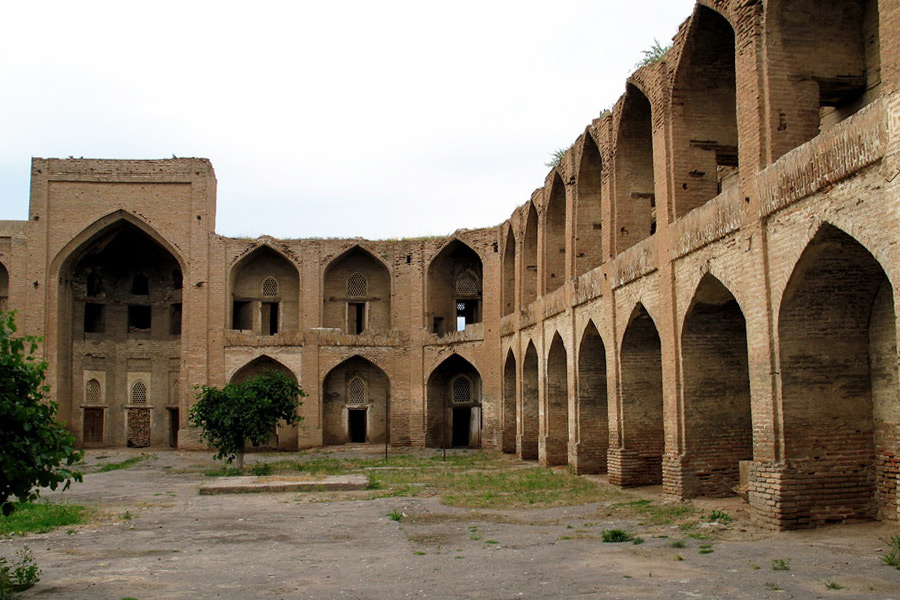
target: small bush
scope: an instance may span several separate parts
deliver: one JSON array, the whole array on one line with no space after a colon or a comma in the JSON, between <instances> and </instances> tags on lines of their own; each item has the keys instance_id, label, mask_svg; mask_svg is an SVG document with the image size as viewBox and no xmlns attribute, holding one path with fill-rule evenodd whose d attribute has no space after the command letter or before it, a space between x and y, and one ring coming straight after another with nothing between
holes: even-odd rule
<instances>
[{"instance_id":1,"label":"small bush","mask_svg":"<svg viewBox=\"0 0 900 600\"><path fill-rule=\"evenodd\" d=\"M623 530L615 529L610 530L602 530L602 538L604 543L621 543L631 541L632 536Z\"/></svg>"},{"instance_id":2,"label":"small bush","mask_svg":"<svg viewBox=\"0 0 900 600\"><path fill-rule=\"evenodd\" d=\"M684 540L675 540L671 542L670 541L669 546L673 548L684 548L685 544Z\"/></svg>"},{"instance_id":3,"label":"small bush","mask_svg":"<svg viewBox=\"0 0 900 600\"><path fill-rule=\"evenodd\" d=\"M402 521L405 516L403 513L396 510L393 510L386 514L388 518L396 522Z\"/></svg>"},{"instance_id":4,"label":"small bush","mask_svg":"<svg viewBox=\"0 0 900 600\"><path fill-rule=\"evenodd\" d=\"M825 587L828 589L836 590L843 589L843 586L837 582L833 580L829 580L825 582L824 583Z\"/></svg>"},{"instance_id":5,"label":"small bush","mask_svg":"<svg viewBox=\"0 0 900 600\"><path fill-rule=\"evenodd\" d=\"M881 559L883 564L900 569L900 535L894 535L887 542L890 547L890 551L886 554L882 555Z\"/></svg>"},{"instance_id":6,"label":"small bush","mask_svg":"<svg viewBox=\"0 0 900 600\"><path fill-rule=\"evenodd\" d=\"M13 594L29 589L39 581L42 573L35 563L31 550L26 546L15 554L20 558L15 565L9 565L6 557L0 557L0 600L7 600L13 597Z\"/></svg>"},{"instance_id":7,"label":"small bush","mask_svg":"<svg viewBox=\"0 0 900 600\"><path fill-rule=\"evenodd\" d=\"M715 522L723 524L727 524L731 522L732 518L726 512L718 510L713 510L709 515L708 522Z\"/></svg>"},{"instance_id":8,"label":"small bush","mask_svg":"<svg viewBox=\"0 0 900 600\"><path fill-rule=\"evenodd\" d=\"M779 571L790 570L790 564L791 558L785 559L772 559L772 570Z\"/></svg>"}]
</instances>

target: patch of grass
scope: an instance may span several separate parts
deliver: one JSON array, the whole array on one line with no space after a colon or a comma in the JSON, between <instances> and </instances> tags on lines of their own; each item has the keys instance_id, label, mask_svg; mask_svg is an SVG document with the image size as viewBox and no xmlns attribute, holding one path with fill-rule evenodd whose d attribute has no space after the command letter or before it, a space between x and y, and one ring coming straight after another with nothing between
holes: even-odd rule
<instances>
[{"instance_id":1,"label":"patch of grass","mask_svg":"<svg viewBox=\"0 0 900 600\"><path fill-rule=\"evenodd\" d=\"M750 568L753 570L760 570L760 566L755 562L754 561L750 561Z\"/></svg>"},{"instance_id":2,"label":"patch of grass","mask_svg":"<svg viewBox=\"0 0 900 600\"><path fill-rule=\"evenodd\" d=\"M688 503L673 503L655 504L652 500L643 499L639 500L613 504L611 508L618 510L632 511L649 522L656 525L669 524L679 520L693 516L695 512L694 507Z\"/></svg>"},{"instance_id":3,"label":"patch of grass","mask_svg":"<svg viewBox=\"0 0 900 600\"><path fill-rule=\"evenodd\" d=\"M495 540L487 540L486 539L485 544L499 544L499 541Z\"/></svg>"},{"instance_id":4,"label":"patch of grass","mask_svg":"<svg viewBox=\"0 0 900 600\"><path fill-rule=\"evenodd\" d=\"M701 547L698 552L700 554L709 554L714 552L714 549L708 546L706 547Z\"/></svg>"},{"instance_id":5,"label":"patch of grass","mask_svg":"<svg viewBox=\"0 0 900 600\"><path fill-rule=\"evenodd\" d=\"M779 571L790 570L790 566L791 558L785 559L772 559L772 570Z\"/></svg>"},{"instance_id":6,"label":"patch of grass","mask_svg":"<svg viewBox=\"0 0 900 600\"><path fill-rule=\"evenodd\" d=\"M838 590L843 589L844 586L843 586L836 581L834 580L829 580L824 582L823 582L826 588L829 589L834 590Z\"/></svg>"},{"instance_id":7,"label":"patch of grass","mask_svg":"<svg viewBox=\"0 0 900 600\"><path fill-rule=\"evenodd\" d=\"M250 470L251 474L257 476L266 476L271 475L272 471L272 466L268 463L261 463L250 466Z\"/></svg>"},{"instance_id":8,"label":"patch of grass","mask_svg":"<svg viewBox=\"0 0 900 600\"><path fill-rule=\"evenodd\" d=\"M387 517L393 521L397 522L401 522L405 516L401 511L393 510L386 514Z\"/></svg>"},{"instance_id":9,"label":"patch of grass","mask_svg":"<svg viewBox=\"0 0 900 600\"><path fill-rule=\"evenodd\" d=\"M731 516L727 512L719 510L714 510L709 514L708 521L710 522L714 522L722 524L729 524L732 520Z\"/></svg>"},{"instance_id":10,"label":"patch of grass","mask_svg":"<svg viewBox=\"0 0 900 600\"><path fill-rule=\"evenodd\" d=\"M143 461L155 456L155 454L140 454L142 455L132 457L116 463L108 463L101 466L94 472L98 473L102 473L129 468Z\"/></svg>"},{"instance_id":11,"label":"patch of grass","mask_svg":"<svg viewBox=\"0 0 900 600\"><path fill-rule=\"evenodd\" d=\"M126 510L125 512L120 514L119 516L122 520L126 521L130 521L132 519L132 515L130 511Z\"/></svg>"},{"instance_id":12,"label":"patch of grass","mask_svg":"<svg viewBox=\"0 0 900 600\"><path fill-rule=\"evenodd\" d=\"M86 507L78 505L62 504L41 503L16 503L16 510L8 516L0 516L0 535L35 533L46 533L56 528L80 524L85 521L88 513Z\"/></svg>"},{"instance_id":13,"label":"patch of grass","mask_svg":"<svg viewBox=\"0 0 900 600\"><path fill-rule=\"evenodd\" d=\"M684 559L682 555L678 554L676 554L674 558L675 561L683 561Z\"/></svg>"},{"instance_id":14,"label":"patch of grass","mask_svg":"<svg viewBox=\"0 0 900 600\"><path fill-rule=\"evenodd\" d=\"M684 540L673 540L673 541L669 543L669 546L673 548L684 548L685 544Z\"/></svg>"},{"instance_id":15,"label":"patch of grass","mask_svg":"<svg viewBox=\"0 0 900 600\"><path fill-rule=\"evenodd\" d=\"M422 551L417 551L413 553L416 554L414 555L421 556L426 555L426 552Z\"/></svg>"},{"instance_id":16,"label":"patch of grass","mask_svg":"<svg viewBox=\"0 0 900 600\"><path fill-rule=\"evenodd\" d=\"M617 529L606 530L606 529L602 531L602 539L604 543L623 543L632 540L632 536L623 530Z\"/></svg>"},{"instance_id":17,"label":"patch of grass","mask_svg":"<svg viewBox=\"0 0 900 600\"><path fill-rule=\"evenodd\" d=\"M242 473L238 468L234 467L225 466L215 469L211 469L204 472L204 476L211 477L238 476L242 475Z\"/></svg>"},{"instance_id":18,"label":"patch of grass","mask_svg":"<svg viewBox=\"0 0 900 600\"><path fill-rule=\"evenodd\" d=\"M631 542L635 545L643 544L644 543L644 539L638 536L633 536Z\"/></svg>"},{"instance_id":19,"label":"patch of grass","mask_svg":"<svg viewBox=\"0 0 900 600\"><path fill-rule=\"evenodd\" d=\"M889 546L889 552L881 556L882 563L886 565L900 569L900 535L893 535L887 542Z\"/></svg>"}]
</instances>

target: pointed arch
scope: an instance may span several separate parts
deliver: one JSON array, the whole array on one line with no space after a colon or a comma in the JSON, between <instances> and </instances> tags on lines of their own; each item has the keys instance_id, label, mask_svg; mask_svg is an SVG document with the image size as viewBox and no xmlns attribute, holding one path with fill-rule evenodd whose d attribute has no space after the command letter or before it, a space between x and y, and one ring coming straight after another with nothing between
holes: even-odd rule
<instances>
[{"instance_id":1,"label":"pointed arch","mask_svg":"<svg viewBox=\"0 0 900 600\"><path fill-rule=\"evenodd\" d=\"M533 342L529 340L523 361L522 384L522 397L518 413L518 424L517 455L524 460L538 460L539 414L539 364L537 351Z\"/></svg>"},{"instance_id":2,"label":"pointed arch","mask_svg":"<svg viewBox=\"0 0 900 600\"><path fill-rule=\"evenodd\" d=\"M776 159L853 114L879 97L881 92L881 64L879 6L878 0L843 0L839 2L823 2L815 0L770 0L765 7L765 28L768 41L769 80L764 88L770 96L769 134L771 138L771 161Z\"/></svg>"},{"instance_id":3,"label":"pointed arch","mask_svg":"<svg viewBox=\"0 0 900 600\"><path fill-rule=\"evenodd\" d=\"M566 238L566 223L567 215L565 186L558 172L555 172L551 184L543 222L543 259L541 276L543 287L543 293L547 294L559 288L566 280L567 247Z\"/></svg>"},{"instance_id":4,"label":"pointed arch","mask_svg":"<svg viewBox=\"0 0 900 600\"><path fill-rule=\"evenodd\" d=\"M392 295L390 270L385 263L363 247L355 245L330 262L323 273L323 326L340 329L351 335L373 332L386 332L391 330L391 299Z\"/></svg>"},{"instance_id":5,"label":"pointed arch","mask_svg":"<svg viewBox=\"0 0 900 600\"><path fill-rule=\"evenodd\" d=\"M681 363L684 416L684 449L680 477L670 477L669 480L681 479L678 495L684 498L703 496L725 497L733 495L739 486L739 462L753 459L753 437L746 324L741 308L732 293L714 276L707 273L698 284L682 327L681 344Z\"/></svg>"},{"instance_id":6,"label":"pointed arch","mask_svg":"<svg viewBox=\"0 0 900 600\"><path fill-rule=\"evenodd\" d=\"M526 307L536 300L538 293L538 216L533 202L529 202L526 217L523 250L523 256L521 276L522 280L521 288L522 308Z\"/></svg>"},{"instance_id":7,"label":"pointed arch","mask_svg":"<svg viewBox=\"0 0 900 600\"><path fill-rule=\"evenodd\" d=\"M616 178L615 229L614 234L615 252L619 253L655 233L657 220L653 155L653 135L651 103L645 94L633 83L629 83L626 88L616 141L615 174Z\"/></svg>"},{"instance_id":8,"label":"pointed arch","mask_svg":"<svg viewBox=\"0 0 900 600\"><path fill-rule=\"evenodd\" d=\"M467 325L481 322L483 303L482 284L483 268L481 258L477 252L459 239L453 239L435 257L429 265L427 283L429 325L433 332L439 335L464 330Z\"/></svg>"},{"instance_id":9,"label":"pointed arch","mask_svg":"<svg viewBox=\"0 0 900 600\"><path fill-rule=\"evenodd\" d=\"M687 38L676 72L675 84L673 88L673 140L674 200L669 217L669 221L681 217L723 191L737 186L738 152L735 53L735 35L731 24L717 12L698 4L690 21Z\"/></svg>"},{"instance_id":10,"label":"pointed arch","mask_svg":"<svg viewBox=\"0 0 900 600\"><path fill-rule=\"evenodd\" d=\"M299 329L299 272L296 265L283 254L268 244L261 244L232 266L229 278L231 301L231 329L251 331L258 335L274 335L280 332Z\"/></svg>"},{"instance_id":11,"label":"pointed arch","mask_svg":"<svg viewBox=\"0 0 900 600\"><path fill-rule=\"evenodd\" d=\"M621 343L619 389L621 408L621 434L622 456L615 472L610 464L610 480L618 485L627 486L654 485L662 482L662 457L664 449L664 433L660 336L654 322L643 304L638 304L632 312Z\"/></svg>"},{"instance_id":12,"label":"pointed arch","mask_svg":"<svg viewBox=\"0 0 900 600\"><path fill-rule=\"evenodd\" d=\"M504 363L502 397L502 429L501 450L506 453L515 453L516 449L516 397L517 367L515 355L510 347Z\"/></svg>"},{"instance_id":13,"label":"pointed arch","mask_svg":"<svg viewBox=\"0 0 900 600\"><path fill-rule=\"evenodd\" d=\"M576 186L575 215L576 228L574 245L575 276L588 272L602 263L602 173L603 163L599 149L589 127L584 132Z\"/></svg>"},{"instance_id":14,"label":"pointed arch","mask_svg":"<svg viewBox=\"0 0 900 600\"><path fill-rule=\"evenodd\" d=\"M329 370L322 382L323 440L326 445L337 445L350 443L384 444L388 437L391 384L389 377L378 365L359 355L354 355Z\"/></svg>"},{"instance_id":15,"label":"pointed arch","mask_svg":"<svg viewBox=\"0 0 900 600\"><path fill-rule=\"evenodd\" d=\"M502 306L501 317L510 314L514 311L515 307L516 273L516 241L511 224L507 225L506 232L503 255L502 274L502 297L501 302Z\"/></svg>"},{"instance_id":16,"label":"pointed arch","mask_svg":"<svg viewBox=\"0 0 900 600\"><path fill-rule=\"evenodd\" d=\"M289 377L295 381L299 381L291 369L278 360L268 355L264 354L249 361L239 368L234 371L229 379L229 383L242 383L252 377L263 374L269 371L275 371L283 374Z\"/></svg>"},{"instance_id":17,"label":"pointed arch","mask_svg":"<svg viewBox=\"0 0 900 600\"><path fill-rule=\"evenodd\" d=\"M544 442L541 446L541 463L549 465L560 465L568 463L569 428L568 391L568 358L566 348L560 335L557 331L552 338L547 356L545 375L545 423L544 427L545 435Z\"/></svg>"},{"instance_id":18,"label":"pointed arch","mask_svg":"<svg viewBox=\"0 0 900 600\"><path fill-rule=\"evenodd\" d=\"M896 515L896 479L888 467L900 454L896 433L900 422L898 390L895 301L893 289L881 265L858 241L840 229L824 223L798 260L782 297L778 318L778 331L784 441L789 474L800 474L817 489L840 489L840 494L805 495L796 501L795 514L784 517L786 527L809 526L837 519Z\"/></svg>"},{"instance_id":19,"label":"pointed arch","mask_svg":"<svg viewBox=\"0 0 900 600\"><path fill-rule=\"evenodd\" d=\"M51 264L58 285L53 294L57 319L55 364L59 366L53 391L60 406L60 416L69 422L80 443L102 443L120 447L164 444L167 436L162 411L151 411L151 405L165 398L167 394L151 394L151 382L167 378L170 357L180 355L181 290L175 288L171 279L171 271L183 267L174 247L141 219L123 211L115 211L96 221L71 240L54 258ZM88 373L105 372L111 381L118 381L118 389L106 396L109 410L80 410L76 403ZM148 362L149 369L140 371L144 392L138 387L133 390L135 370L128 367L133 357ZM90 349L102 344L109 356L120 357L117 361L97 356ZM153 343L136 352L136 343L153 339ZM132 400L143 399L146 406L132 407Z\"/></svg>"},{"instance_id":20,"label":"pointed arch","mask_svg":"<svg viewBox=\"0 0 900 600\"><path fill-rule=\"evenodd\" d=\"M481 407L481 377L476 367L462 356L454 353L439 364L430 374L427 381L426 445L430 447L464 447L475 448L480 447L482 422ZM464 389L468 389L468 397L463 397L457 394ZM460 385L460 381L466 382Z\"/></svg>"},{"instance_id":21,"label":"pointed arch","mask_svg":"<svg viewBox=\"0 0 900 600\"><path fill-rule=\"evenodd\" d=\"M576 468L579 473L607 473L607 453L609 445L609 428L606 349L598 330L593 321L589 321L583 332L578 354L577 397L577 442L578 448Z\"/></svg>"}]
</instances>

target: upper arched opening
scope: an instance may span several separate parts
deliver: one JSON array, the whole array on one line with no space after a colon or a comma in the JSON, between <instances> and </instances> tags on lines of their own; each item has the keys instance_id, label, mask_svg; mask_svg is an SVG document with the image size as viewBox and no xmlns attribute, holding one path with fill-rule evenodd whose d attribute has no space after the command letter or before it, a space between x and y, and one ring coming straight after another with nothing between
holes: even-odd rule
<instances>
[{"instance_id":1,"label":"upper arched opening","mask_svg":"<svg viewBox=\"0 0 900 600\"><path fill-rule=\"evenodd\" d=\"M510 314L514 311L515 305L516 273L516 240L511 225L507 225L503 254L502 273L502 316Z\"/></svg>"},{"instance_id":2,"label":"upper arched opening","mask_svg":"<svg viewBox=\"0 0 900 600\"><path fill-rule=\"evenodd\" d=\"M323 327L340 328L350 334L360 334L372 331L389 331L391 327L391 279L389 270L383 262L361 247L355 246L333 260L325 269L323 285Z\"/></svg>"},{"instance_id":3,"label":"upper arched opening","mask_svg":"<svg viewBox=\"0 0 900 600\"><path fill-rule=\"evenodd\" d=\"M543 293L549 293L557 289L566 281L566 254L567 250L566 237L566 223L567 215L565 186L558 172L553 177L545 212L543 239L544 248L543 267Z\"/></svg>"},{"instance_id":4,"label":"upper arched opening","mask_svg":"<svg viewBox=\"0 0 900 600\"><path fill-rule=\"evenodd\" d=\"M602 261L602 210L601 206L602 194L602 157L589 128L583 136L582 150L576 182L575 222L576 220L575 247L574 251L576 275L582 274L600 265Z\"/></svg>"},{"instance_id":5,"label":"upper arched opening","mask_svg":"<svg viewBox=\"0 0 900 600\"><path fill-rule=\"evenodd\" d=\"M462 331L469 324L482 322L482 282L483 270L481 258L472 248L456 238L445 246L432 261L428 269L428 315L433 333L440 335L454 331Z\"/></svg>"},{"instance_id":6,"label":"upper arched opening","mask_svg":"<svg viewBox=\"0 0 900 600\"><path fill-rule=\"evenodd\" d=\"M523 248L521 297L522 301L522 308L526 307L537 299L538 241L538 216L533 202L529 202L526 216Z\"/></svg>"},{"instance_id":7,"label":"upper arched opening","mask_svg":"<svg viewBox=\"0 0 900 600\"><path fill-rule=\"evenodd\" d=\"M646 95L633 84L627 84L617 137L616 154L616 186L615 229L614 236L616 253L620 252L655 233L657 224L653 156L652 119L651 105Z\"/></svg>"},{"instance_id":8,"label":"upper arched opening","mask_svg":"<svg viewBox=\"0 0 900 600\"><path fill-rule=\"evenodd\" d=\"M299 326L299 274L295 265L284 256L267 245L263 245L251 252L232 268L230 277L231 297L231 329L251 331L259 335L273 335L285 330L296 330Z\"/></svg>"}]
</instances>

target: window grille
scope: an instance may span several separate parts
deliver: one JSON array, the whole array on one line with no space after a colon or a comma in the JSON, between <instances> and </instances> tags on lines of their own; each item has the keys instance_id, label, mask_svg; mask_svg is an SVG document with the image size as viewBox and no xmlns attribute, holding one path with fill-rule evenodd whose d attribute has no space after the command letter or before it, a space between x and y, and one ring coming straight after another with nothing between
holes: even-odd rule
<instances>
[{"instance_id":1,"label":"window grille","mask_svg":"<svg viewBox=\"0 0 900 600\"><path fill-rule=\"evenodd\" d=\"M478 280L471 272L465 272L460 274L456 281L456 295L461 296L478 296Z\"/></svg>"},{"instance_id":2,"label":"window grille","mask_svg":"<svg viewBox=\"0 0 900 600\"><path fill-rule=\"evenodd\" d=\"M273 277L268 277L263 281L262 288L262 295L265 297L273 297L278 295L278 284L277 280Z\"/></svg>"},{"instance_id":3,"label":"window grille","mask_svg":"<svg viewBox=\"0 0 900 600\"><path fill-rule=\"evenodd\" d=\"M452 403L464 403L472 401L472 384L470 379L464 376L457 376L452 382Z\"/></svg>"},{"instance_id":4,"label":"window grille","mask_svg":"<svg viewBox=\"0 0 900 600\"><path fill-rule=\"evenodd\" d=\"M86 383L85 400L87 404L99 404L101 399L101 390L99 382L95 379L91 379Z\"/></svg>"},{"instance_id":5,"label":"window grille","mask_svg":"<svg viewBox=\"0 0 900 600\"><path fill-rule=\"evenodd\" d=\"M351 379L348 386L348 404L365 404L367 400L366 395L366 387L365 382L358 376Z\"/></svg>"},{"instance_id":6,"label":"window grille","mask_svg":"<svg viewBox=\"0 0 900 600\"><path fill-rule=\"evenodd\" d=\"M354 273L347 278L347 293L348 297L363 297L367 296L367 280L361 273Z\"/></svg>"},{"instance_id":7,"label":"window grille","mask_svg":"<svg viewBox=\"0 0 900 600\"><path fill-rule=\"evenodd\" d=\"M147 404L147 389L146 384L141 381L137 381L132 385L131 392L131 404Z\"/></svg>"}]
</instances>

